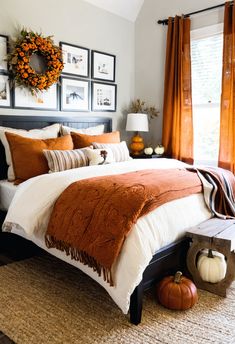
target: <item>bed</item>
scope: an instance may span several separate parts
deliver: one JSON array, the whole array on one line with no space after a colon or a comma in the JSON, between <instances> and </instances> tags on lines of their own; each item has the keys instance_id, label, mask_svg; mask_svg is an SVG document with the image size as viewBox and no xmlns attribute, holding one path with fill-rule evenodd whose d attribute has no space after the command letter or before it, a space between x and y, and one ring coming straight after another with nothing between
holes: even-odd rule
<instances>
[{"instance_id":1,"label":"bed","mask_svg":"<svg viewBox=\"0 0 235 344\"><path fill-rule=\"evenodd\" d=\"M181 228L181 233L174 238L173 243L168 239L166 240L167 244L154 252L142 270L139 270L136 285L130 289L128 289L131 295L129 303L123 301L119 306L125 314L130 309L130 320L133 324L137 324L141 321L143 293L145 289L149 288L164 275L172 271L179 269L184 269L185 265L185 259L189 244L188 240L184 238L183 231ZM112 122L110 118L92 117L85 118L79 117L65 117L13 116L0 116L0 126L24 129L42 128L54 123L58 123L75 128L88 128L100 124L104 124L106 133L112 131ZM54 249L48 251L42 241L39 240L38 237L28 237L21 229L16 228L13 233L30 240L36 244L59 258L64 260L71 264L76 266L96 280L106 289L117 304L120 300L115 300L115 293L93 274L89 274L82 265L78 266L66 256L61 254L58 250ZM16 186L13 191L6 181L5 181L0 183L0 194L3 199L4 204L2 206L1 217L2 221L6 215L6 211L16 190ZM141 169L151 168L152 164L156 164L152 168L160 168L156 165L163 164L170 166L175 162L164 159L161 163L160 159L144 159L150 161L142 162L135 160L129 162L128 171L134 171L138 167L138 163L142 165ZM209 218L211 215L207 209L201 206L201 215L192 222L184 222L193 225ZM106 175L113 173L111 165L101 166L100 171ZM1 164L0 173L2 180L6 179L6 165ZM124 164L120 163L116 163L115 169L115 173L119 171L122 173ZM2 145L0 148L0 157L1 161L5 161L4 152ZM201 205L203 200L196 198L192 201L195 207L200 203ZM87 174L88 169L92 172L91 167L96 171L94 166L84 168L83 173ZM38 179L38 180L50 178L56 179L52 175L48 175ZM64 174L71 175L71 181L73 178L73 171ZM142 223L140 230L145 227L145 223ZM182 208L186 206L187 202L181 205ZM132 257L132 264L135 264L135 262ZM140 259L136 254L136 260Z\"/></svg>"},{"instance_id":2,"label":"bed","mask_svg":"<svg viewBox=\"0 0 235 344\"><path fill-rule=\"evenodd\" d=\"M7 211L16 192L17 188L17 186L10 182L6 179L2 179L4 180L0 180L0 209L3 211Z\"/></svg>"}]
</instances>

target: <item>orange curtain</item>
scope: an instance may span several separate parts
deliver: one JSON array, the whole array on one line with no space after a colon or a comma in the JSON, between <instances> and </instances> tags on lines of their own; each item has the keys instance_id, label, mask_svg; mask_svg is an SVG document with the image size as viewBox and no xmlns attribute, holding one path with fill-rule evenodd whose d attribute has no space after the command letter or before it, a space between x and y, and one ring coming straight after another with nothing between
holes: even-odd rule
<instances>
[{"instance_id":1,"label":"orange curtain","mask_svg":"<svg viewBox=\"0 0 235 344\"><path fill-rule=\"evenodd\" d=\"M190 37L190 18L182 18L177 16L174 18L169 18L168 23L167 46L166 51L165 74L164 97L163 120L163 144L168 155L172 157L189 163L193 163L193 129L192 106L191 75Z\"/></svg>"},{"instance_id":2,"label":"orange curtain","mask_svg":"<svg viewBox=\"0 0 235 344\"><path fill-rule=\"evenodd\" d=\"M225 7L224 20L224 35L223 58L222 86L221 107L220 130L220 138L219 161L219 166L230 170L235 174L235 83L235 14L235 6L231 5L230 3L226 3Z\"/></svg>"}]
</instances>

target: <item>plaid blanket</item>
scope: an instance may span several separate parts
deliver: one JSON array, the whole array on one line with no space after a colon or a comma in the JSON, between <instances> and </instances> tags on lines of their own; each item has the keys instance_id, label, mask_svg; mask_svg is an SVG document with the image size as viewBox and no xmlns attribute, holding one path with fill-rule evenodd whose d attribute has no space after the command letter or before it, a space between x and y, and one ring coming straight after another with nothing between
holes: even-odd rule
<instances>
[{"instance_id":1,"label":"plaid blanket","mask_svg":"<svg viewBox=\"0 0 235 344\"><path fill-rule=\"evenodd\" d=\"M188 170L197 172L198 176L202 182L205 202L209 208L215 216L224 219L235 218L235 177L232 172L221 168L208 167L204 168L200 167L191 167L193 168L188 168Z\"/></svg>"}]
</instances>

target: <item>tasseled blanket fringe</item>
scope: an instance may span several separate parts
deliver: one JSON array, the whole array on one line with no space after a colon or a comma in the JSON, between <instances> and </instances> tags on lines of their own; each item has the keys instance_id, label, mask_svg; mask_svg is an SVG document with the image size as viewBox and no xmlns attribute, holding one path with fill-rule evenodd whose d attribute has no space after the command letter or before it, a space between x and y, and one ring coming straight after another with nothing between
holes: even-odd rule
<instances>
[{"instance_id":1,"label":"tasseled blanket fringe","mask_svg":"<svg viewBox=\"0 0 235 344\"><path fill-rule=\"evenodd\" d=\"M111 269L103 267L92 257L87 254L87 253L76 248L70 246L70 244L63 242L65 241L58 240L54 237L49 235L46 235L45 240L46 246L49 248L55 248L61 251L66 253L66 255L71 257L72 260L78 261L89 267L93 268L94 271L98 273L99 276L103 276L104 281L105 281L111 285L109 286L114 286L111 270Z\"/></svg>"}]
</instances>

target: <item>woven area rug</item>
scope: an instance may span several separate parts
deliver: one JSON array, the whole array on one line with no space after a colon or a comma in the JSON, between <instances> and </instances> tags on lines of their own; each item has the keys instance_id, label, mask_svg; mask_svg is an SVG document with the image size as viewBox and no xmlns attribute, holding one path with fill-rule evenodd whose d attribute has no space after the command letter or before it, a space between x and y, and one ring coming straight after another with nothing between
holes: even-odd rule
<instances>
[{"instance_id":1,"label":"woven area rug","mask_svg":"<svg viewBox=\"0 0 235 344\"><path fill-rule=\"evenodd\" d=\"M2 331L18 344L74 344L129 343L133 344L146 343L178 343L182 344L193 343L224 343L235 343L235 282L231 287L225 299L203 291L199 291L199 302L194 308L188 311L180 312L170 311L157 304L152 292L146 293L144 304L142 323L137 326L130 324L128 317L124 315L114 303L106 292L95 282L78 270L56 259L46 255L42 257L37 257L0 267L0 331Z\"/></svg>"}]
</instances>

